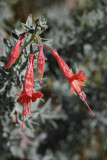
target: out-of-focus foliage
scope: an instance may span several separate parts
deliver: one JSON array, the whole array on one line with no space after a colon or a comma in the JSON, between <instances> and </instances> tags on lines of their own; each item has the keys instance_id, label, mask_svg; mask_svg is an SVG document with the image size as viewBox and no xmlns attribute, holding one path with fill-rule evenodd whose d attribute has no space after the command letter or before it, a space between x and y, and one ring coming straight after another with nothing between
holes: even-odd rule
<instances>
[{"instance_id":1,"label":"out-of-focus foliage","mask_svg":"<svg viewBox=\"0 0 107 160\"><path fill-rule=\"evenodd\" d=\"M18 91L16 87L18 80L24 81L23 80L25 73L25 69L22 68L20 78L19 76L18 65L9 69L5 72L0 69L0 86L1 90L0 95L0 125L1 129L0 136L0 159L5 160L9 159L48 160L106 160L107 154L107 97L107 45L106 31L107 25L106 17L107 13L107 0L66 0L61 3L49 1L34 0L32 4L41 9L47 19L49 28L44 32L42 33L42 37L54 40L49 43L48 44L57 49L62 58L66 61L69 66L75 71L75 63L78 68L83 70L88 78L87 85L84 89L87 94L87 100L95 115L93 119L85 106L78 97L74 95L70 92L70 88L63 76L59 68L55 59L45 49L44 51L47 59L45 69L45 78L42 84L39 84L37 79L35 76L35 89L43 88L41 89L44 94L44 102L37 101L35 104L32 104L32 108L33 118L29 117L25 120L24 133L25 133L22 137L19 133L22 119L21 115L22 105L16 104L16 94ZM5 61L6 54L8 54L8 50L1 42L0 47L4 50L0 54L0 60ZM3 24L4 17L2 21Z\"/></svg>"}]
</instances>

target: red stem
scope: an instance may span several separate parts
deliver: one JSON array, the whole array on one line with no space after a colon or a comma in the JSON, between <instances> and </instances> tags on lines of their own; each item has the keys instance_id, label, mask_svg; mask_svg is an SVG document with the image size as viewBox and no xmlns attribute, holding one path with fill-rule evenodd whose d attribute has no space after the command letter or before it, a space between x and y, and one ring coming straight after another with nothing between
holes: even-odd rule
<instances>
[{"instance_id":1,"label":"red stem","mask_svg":"<svg viewBox=\"0 0 107 160\"><path fill-rule=\"evenodd\" d=\"M43 43L43 46L51 51L54 50L52 48Z\"/></svg>"}]
</instances>

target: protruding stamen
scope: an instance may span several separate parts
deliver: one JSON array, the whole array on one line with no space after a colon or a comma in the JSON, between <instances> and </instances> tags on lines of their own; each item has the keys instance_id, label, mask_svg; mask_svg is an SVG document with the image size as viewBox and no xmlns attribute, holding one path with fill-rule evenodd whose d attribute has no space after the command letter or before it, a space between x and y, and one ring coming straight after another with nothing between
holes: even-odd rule
<instances>
[{"instance_id":1,"label":"protruding stamen","mask_svg":"<svg viewBox=\"0 0 107 160\"><path fill-rule=\"evenodd\" d=\"M79 95L82 101L83 100L84 101L85 98L86 100L86 95L82 90L79 94ZM84 98L84 99L83 99L83 98Z\"/></svg>"},{"instance_id":2,"label":"protruding stamen","mask_svg":"<svg viewBox=\"0 0 107 160\"><path fill-rule=\"evenodd\" d=\"M86 99L86 95L82 93L85 93L82 91L79 95L82 100L83 100L90 111L93 117L94 117L94 113L93 113L85 99Z\"/></svg>"}]
</instances>

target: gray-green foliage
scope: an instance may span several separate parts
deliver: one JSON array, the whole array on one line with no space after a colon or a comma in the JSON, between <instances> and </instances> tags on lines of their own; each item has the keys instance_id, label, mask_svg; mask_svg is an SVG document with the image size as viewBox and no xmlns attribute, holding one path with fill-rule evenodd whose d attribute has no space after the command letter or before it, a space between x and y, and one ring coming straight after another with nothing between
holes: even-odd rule
<instances>
[{"instance_id":1,"label":"gray-green foliage","mask_svg":"<svg viewBox=\"0 0 107 160\"><path fill-rule=\"evenodd\" d=\"M1 81L0 106L0 120L1 134L0 132L1 143L0 147L3 154L1 155L2 159L15 159L16 157L20 159L37 160L77 160L84 159L88 160L91 159L98 160L106 158L107 144L107 139L106 135L107 129L107 110L106 106L107 102L106 98L107 96L107 55L106 57L107 51L106 43L107 45L106 30L107 26L106 17L107 11L106 0L95 0L88 4L83 10L78 11L72 11L57 3L53 5L45 11L49 26L49 30L42 32L41 28L44 29L43 24L47 29L46 20L44 23L42 18L37 19L38 31L45 35L43 41L48 42L54 48L56 48L61 56L75 72L75 62L79 70L82 69L88 78L87 84L83 89L87 96L87 101L96 116L92 118L88 110L79 98L78 96L71 94L69 85L62 74L56 61L50 54L46 53L47 60L46 62L47 66L46 70L47 78L50 77L51 85L46 85L43 90L45 100L46 96L47 101L42 101L38 100L36 103L32 103L32 110L33 116L25 118L24 131L24 136L19 135L22 120L21 113L22 109L22 105L16 103L16 93L18 93L16 86L17 78L20 83L20 88L22 88L22 83L24 79L26 65L26 58L29 53L29 46L28 46L26 55L22 57L16 65L5 72L0 70ZM22 24L25 30L30 30L31 34L35 27L29 28L31 24L27 22L27 26ZM8 49L4 47L3 53L2 64L4 63ZM35 76L35 90L42 88ZM40 3L40 0L38 5L44 8L44 6L47 2ZM35 43L35 56L37 53L37 47ZM51 43L46 39L53 39ZM24 38L30 40L31 36ZM42 85L45 85L46 80L44 80ZM25 63L24 67L22 65L23 60ZM16 30L17 34L19 35L18 31ZM20 62L21 66L18 65ZM17 124L16 121L16 116L17 118Z\"/></svg>"},{"instance_id":2,"label":"gray-green foliage","mask_svg":"<svg viewBox=\"0 0 107 160\"><path fill-rule=\"evenodd\" d=\"M32 103L32 111L31 111L33 115L32 117L30 116L25 119L24 130L24 135L20 136L20 132L22 120L22 104L19 104L16 102L17 98L16 94L20 94L19 93L23 89L22 86L24 79L28 60L28 56L30 52L29 49L30 42L33 41L33 46L35 57L38 53L37 42L36 36L39 36L47 27L45 18L40 17L40 18L35 19L35 21L32 20L32 15L29 15L29 16L25 24L23 22L21 26L24 27L19 30L15 29L15 33L12 34L15 40L16 41L17 41L17 37L22 33L27 31L29 34L25 36L24 40L22 42L22 47L19 56L17 60L13 66L6 70L0 68L0 81L1 89L0 96L1 96L0 100L1 110L0 114L1 126L1 136L2 140L1 142L2 148L4 151L4 146L12 153L10 155L7 153L6 157L12 156L22 158L29 158L31 155L30 155L34 150L31 146L35 146L35 151L32 155L33 160L35 156L37 154L37 150L40 145L41 142L45 140L47 136L47 132L41 128L47 124L53 128L58 128L57 124L54 120L63 120L67 118L63 112L61 108L61 105L57 105L57 106L54 110L51 102L51 98L50 98L45 102L40 103L39 99L36 103ZM2 66L3 66L11 49L10 45L14 46L8 41L10 40L3 39L5 40L1 40L1 47L3 50L3 52L0 57L1 65ZM37 82L34 85L34 90L40 89L39 80L38 82L37 77L33 80ZM48 42L48 39L42 38L43 42ZM7 142L3 145L3 140L7 138ZM29 147L29 152L25 149L28 145ZM36 62L35 60L34 67L35 69L36 67ZM20 88L20 91L19 90L18 88ZM41 106L40 108L38 107ZM34 157L33 156L34 153Z\"/></svg>"}]
</instances>

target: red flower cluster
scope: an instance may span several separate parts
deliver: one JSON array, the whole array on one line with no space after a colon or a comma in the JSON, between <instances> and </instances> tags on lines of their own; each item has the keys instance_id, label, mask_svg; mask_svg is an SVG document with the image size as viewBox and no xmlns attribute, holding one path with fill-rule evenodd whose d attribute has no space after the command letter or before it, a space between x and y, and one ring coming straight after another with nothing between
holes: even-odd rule
<instances>
[{"instance_id":1,"label":"red flower cluster","mask_svg":"<svg viewBox=\"0 0 107 160\"><path fill-rule=\"evenodd\" d=\"M39 91L34 93L33 88L33 79L34 75L33 70L33 64L35 56L33 53L32 43L31 43L30 47L31 51L31 54L29 56L29 63L26 71L25 80L23 84L23 90L19 95L17 93L17 96L19 96L19 98L17 100L18 103L22 102L23 104L23 108L22 113L23 119L21 131L21 135L23 132L23 128L24 118L28 115L32 115L31 112L31 101L34 102L39 98L40 98L44 95ZM20 34L18 39L10 54L6 63L2 68L7 69L13 65L13 64L16 60L18 58L21 46L21 42L24 37L25 33L21 34ZM37 70L39 79L42 80L44 67L45 62L44 58L43 47L40 43L38 47L39 50L37 64Z\"/></svg>"},{"instance_id":2,"label":"red flower cluster","mask_svg":"<svg viewBox=\"0 0 107 160\"><path fill-rule=\"evenodd\" d=\"M38 49L37 66L37 70L38 76L41 82L43 76L45 61L45 59L43 51L43 46L44 46L50 50L52 55L55 57L59 65L59 66L63 73L65 77L68 81L71 87L71 91L73 91L73 93L77 95L78 94L82 101L84 101L87 106L89 109L93 117L94 115L86 101L86 97L85 93L81 90L81 87L85 85L85 81L87 78L83 73L83 71L82 70L78 71L75 72L77 73L73 73L65 62L59 55L56 50L51 48L48 46L44 44L43 45L41 44L39 39L37 37L38 45ZM31 52L30 50L29 61L28 66L26 71L25 78L23 85L23 91L18 95L17 93L17 95L19 98L17 100L18 103L22 102L23 106L22 114L23 118L23 120L21 130L21 135L23 132L23 128L24 118L28 115L32 115L31 112L31 101L34 102L39 98L40 98L44 95L39 91L38 91L34 93L33 88L33 79L34 75L33 70L33 64L35 56L33 53L32 43L31 42L30 48ZM18 40L12 50L6 63L3 68L6 69L10 67L16 60L18 57L20 50L21 46L21 42L24 37L25 33L24 34L20 34Z\"/></svg>"}]
</instances>

